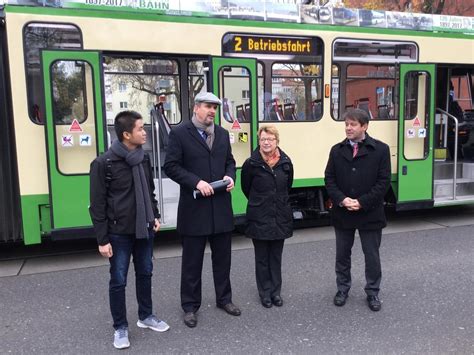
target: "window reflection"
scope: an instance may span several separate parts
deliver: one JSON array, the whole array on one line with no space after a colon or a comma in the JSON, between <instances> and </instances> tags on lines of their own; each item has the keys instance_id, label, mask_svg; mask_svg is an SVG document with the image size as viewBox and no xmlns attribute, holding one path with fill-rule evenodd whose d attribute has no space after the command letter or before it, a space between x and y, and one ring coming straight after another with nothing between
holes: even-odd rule
<instances>
[{"instance_id":1,"label":"window reflection","mask_svg":"<svg viewBox=\"0 0 474 355\"><path fill-rule=\"evenodd\" d=\"M51 70L52 93L53 103L53 119L56 124L71 124L75 118L80 123L85 121L87 117L87 107L85 96L85 63L76 61L57 61L52 65Z\"/></svg>"},{"instance_id":2,"label":"window reflection","mask_svg":"<svg viewBox=\"0 0 474 355\"><path fill-rule=\"evenodd\" d=\"M25 50L26 83L27 87L28 107L29 116L32 121L39 124L44 124L45 120L44 95L44 90L41 72L41 64L40 51L43 49L57 49L78 50L82 48L82 38L79 29L75 26L67 24L30 23L24 27L23 35Z\"/></svg>"}]
</instances>

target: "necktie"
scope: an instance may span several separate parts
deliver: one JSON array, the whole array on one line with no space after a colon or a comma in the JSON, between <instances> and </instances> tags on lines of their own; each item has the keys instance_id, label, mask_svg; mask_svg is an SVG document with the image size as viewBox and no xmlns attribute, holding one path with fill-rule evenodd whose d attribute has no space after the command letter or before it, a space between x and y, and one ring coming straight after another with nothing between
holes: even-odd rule
<instances>
[{"instance_id":1,"label":"necktie","mask_svg":"<svg viewBox=\"0 0 474 355\"><path fill-rule=\"evenodd\" d=\"M358 150L358 143L355 143L353 146L353 156L354 158L357 154Z\"/></svg>"},{"instance_id":2,"label":"necktie","mask_svg":"<svg viewBox=\"0 0 474 355\"><path fill-rule=\"evenodd\" d=\"M203 130L202 135L203 139L206 141L208 136L206 132L204 131Z\"/></svg>"}]
</instances>

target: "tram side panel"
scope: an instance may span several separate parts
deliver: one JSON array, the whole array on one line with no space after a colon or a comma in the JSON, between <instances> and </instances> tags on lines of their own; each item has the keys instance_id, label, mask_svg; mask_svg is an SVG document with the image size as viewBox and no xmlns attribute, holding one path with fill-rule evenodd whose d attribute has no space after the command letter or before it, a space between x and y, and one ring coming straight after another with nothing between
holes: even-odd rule
<instances>
[{"instance_id":1,"label":"tram side panel","mask_svg":"<svg viewBox=\"0 0 474 355\"><path fill-rule=\"evenodd\" d=\"M0 242L13 242L22 240L21 229L21 224L17 169L12 116L10 96L10 86L7 79L8 75L8 63L4 22L0 12L0 102L4 103L0 107Z\"/></svg>"}]
</instances>

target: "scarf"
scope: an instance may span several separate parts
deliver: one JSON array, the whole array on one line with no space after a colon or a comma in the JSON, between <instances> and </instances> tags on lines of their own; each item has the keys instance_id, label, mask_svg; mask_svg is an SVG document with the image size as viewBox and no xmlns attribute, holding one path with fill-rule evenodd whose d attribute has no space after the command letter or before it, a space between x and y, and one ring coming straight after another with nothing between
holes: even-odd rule
<instances>
[{"instance_id":1,"label":"scarf","mask_svg":"<svg viewBox=\"0 0 474 355\"><path fill-rule=\"evenodd\" d=\"M209 149L212 149L212 147L214 140L214 123L213 123L209 126L207 126L198 121L198 120L194 114L191 119L193 124L196 128L205 132L207 136L206 141L207 146L208 144Z\"/></svg>"},{"instance_id":2,"label":"scarf","mask_svg":"<svg viewBox=\"0 0 474 355\"><path fill-rule=\"evenodd\" d=\"M267 155L261 150L260 149L260 153L263 159L267 165L271 168L272 168L276 165L280 158L280 152L278 148L279 147L277 147L274 152L270 153L272 154Z\"/></svg>"},{"instance_id":3,"label":"scarf","mask_svg":"<svg viewBox=\"0 0 474 355\"><path fill-rule=\"evenodd\" d=\"M149 237L149 223L154 223L154 216L149 189L142 164L145 154L142 148L140 147L130 151L124 144L117 139L112 144L110 149L118 156L124 159L127 164L132 168L133 181L135 190L136 210L135 233L137 239L145 239Z\"/></svg>"}]
</instances>

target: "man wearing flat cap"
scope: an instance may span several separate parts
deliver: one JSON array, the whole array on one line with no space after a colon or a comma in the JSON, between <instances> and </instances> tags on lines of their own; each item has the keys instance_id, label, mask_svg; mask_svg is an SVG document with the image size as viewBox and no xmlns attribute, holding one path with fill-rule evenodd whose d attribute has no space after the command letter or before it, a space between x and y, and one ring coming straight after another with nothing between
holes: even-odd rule
<instances>
[{"instance_id":1,"label":"man wearing flat cap","mask_svg":"<svg viewBox=\"0 0 474 355\"><path fill-rule=\"evenodd\" d=\"M214 123L217 108L222 102L217 96L207 91L196 95L194 108L191 120L172 130L170 134L164 169L167 175L180 185L180 196L178 210L177 229L182 239L181 303L184 313L184 323L191 328L197 325L196 314L201 304L201 281L204 251L207 241L209 240L212 256L212 264L217 307L234 316L240 316L240 310L232 302L232 294L230 280L231 254L231 233L234 227L230 191L234 188L235 172L235 161L232 154L228 132ZM227 190L215 193L210 183L219 180L228 180ZM198 190L203 197L198 199L193 198L193 190Z\"/></svg>"}]
</instances>

